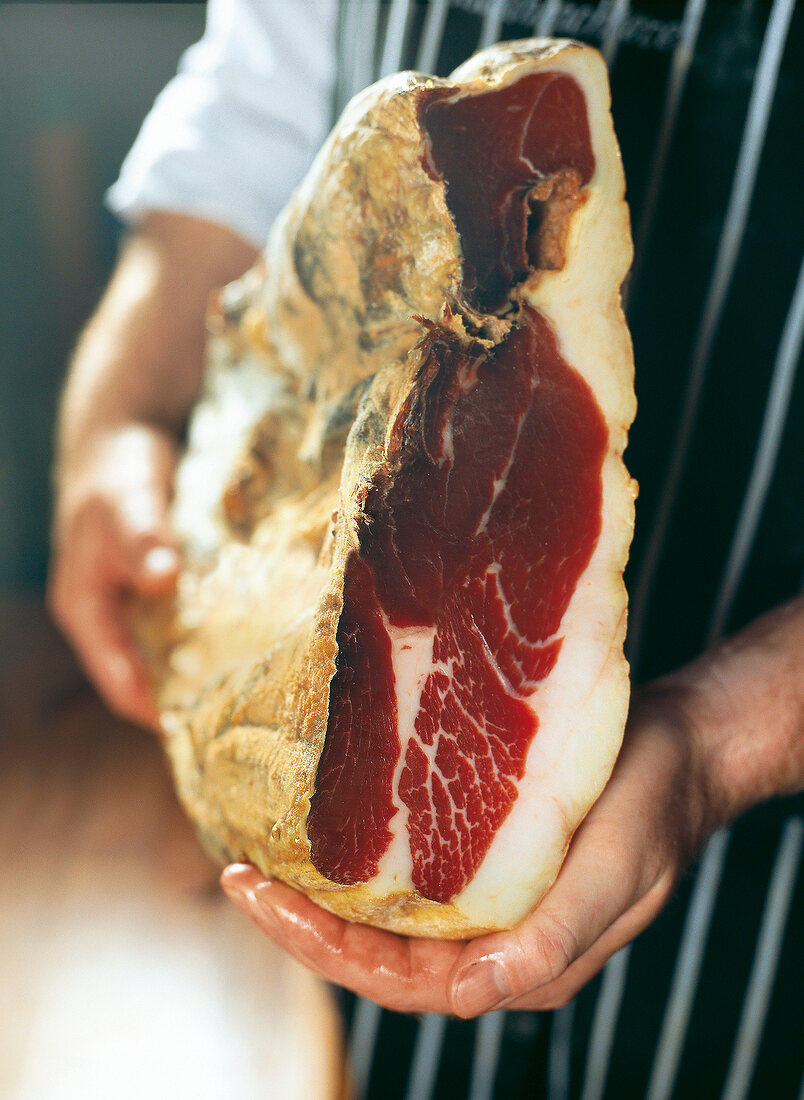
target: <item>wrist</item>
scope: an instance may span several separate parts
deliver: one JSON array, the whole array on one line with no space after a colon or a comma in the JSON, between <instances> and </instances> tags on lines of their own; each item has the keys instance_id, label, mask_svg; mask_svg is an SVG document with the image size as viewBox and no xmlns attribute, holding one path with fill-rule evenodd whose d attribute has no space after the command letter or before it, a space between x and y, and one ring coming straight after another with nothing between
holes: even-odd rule
<instances>
[{"instance_id":1,"label":"wrist","mask_svg":"<svg viewBox=\"0 0 804 1100\"><path fill-rule=\"evenodd\" d=\"M202 386L207 302L210 292L243 272L256 255L255 250L225 228L179 215L153 213L126 244L113 277L100 304L78 342L64 394L59 421L59 454L61 462L84 449L86 436L103 435L109 426L139 422L179 435Z\"/></svg>"},{"instance_id":2,"label":"wrist","mask_svg":"<svg viewBox=\"0 0 804 1100\"><path fill-rule=\"evenodd\" d=\"M53 472L53 480L61 505L68 498L85 495L86 488L100 489L109 481L130 481L143 461L156 450L175 459L180 449L180 435L167 427L141 419L120 417L95 418L80 435L73 436L69 445L61 444Z\"/></svg>"},{"instance_id":3,"label":"wrist","mask_svg":"<svg viewBox=\"0 0 804 1100\"><path fill-rule=\"evenodd\" d=\"M673 803L672 826L668 836L676 850L676 866L682 868L692 859L708 838L722 823L716 792L712 790L710 756L706 742L696 724L696 718L690 703L688 688L668 676L638 688L633 691L624 750L631 730L638 730L642 736L651 735L661 750L661 759L654 751L653 760L662 760L656 783L667 785L675 794L668 800Z\"/></svg>"},{"instance_id":4,"label":"wrist","mask_svg":"<svg viewBox=\"0 0 804 1100\"><path fill-rule=\"evenodd\" d=\"M804 787L804 599L799 598L764 616L732 638L723 641L690 664L658 681L654 688L671 698L687 731L701 777L707 831L729 823L751 807L774 796L790 794Z\"/></svg>"}]
</instances>

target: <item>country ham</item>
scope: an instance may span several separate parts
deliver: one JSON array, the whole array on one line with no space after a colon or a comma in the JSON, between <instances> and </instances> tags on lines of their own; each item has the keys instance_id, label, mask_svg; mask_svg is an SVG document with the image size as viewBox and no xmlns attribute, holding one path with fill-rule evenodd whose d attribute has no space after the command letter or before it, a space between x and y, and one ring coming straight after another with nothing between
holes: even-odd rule
<instances>
[{"instance_id":1,"label":"country ham","mask_svg":"<svg viewBox=\"0 0 804 1100\"><path fill-rule=\"evenodd\" d=\"M631 348L619 301L631 251L622 169L611 122L605 66L597 52L574 43L534 40L484 50L445 81L407 72L383 81L353 100L270 237L264 264L221 294L212 312L207 391L193 417L173 512L187 552L176 603L142 626L158 685L163 727L180 794L208 846L222 860L247 860L287 881L335 913L412 935L464 937L516 924L550 888L576 828L607 782L620 744L628 700L627 667L622 654L627 602L622 577L631 535L634 491L621 459L634 409Z\"/></svg>"}]
</instances>

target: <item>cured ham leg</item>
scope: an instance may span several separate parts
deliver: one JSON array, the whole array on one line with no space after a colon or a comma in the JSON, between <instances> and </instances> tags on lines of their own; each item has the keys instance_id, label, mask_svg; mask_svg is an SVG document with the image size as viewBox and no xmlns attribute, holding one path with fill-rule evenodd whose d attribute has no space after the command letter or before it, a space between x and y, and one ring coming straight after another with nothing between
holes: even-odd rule
<instances>
[{"instance_id":1,"label":"cured ham leg","mask_svg":"<svg viewBox=\"0 0 804 1100\"><path fill-rule=\"evenodd\" d=\"M211 850L222 860L247 860L291 883L337 914L414 935L463 937L516 924L550 888L576 828L608 780L621 740L628 700L628 672L622 653L627 602L622 577L632 530L634 489L621 459L634 409L632 355L618 294L632 256L622 170L610 118L606 69L597 52L574 43L532 40L484 50L445 81L406 72L382 82L352 101L270 238L265 264L222 293L212 315L207 393L195 413L177 487L174 518L186 544L187 563L175 604L142 624L156 678L167 747L183 801Z\"/></svg>"}]
</instances>

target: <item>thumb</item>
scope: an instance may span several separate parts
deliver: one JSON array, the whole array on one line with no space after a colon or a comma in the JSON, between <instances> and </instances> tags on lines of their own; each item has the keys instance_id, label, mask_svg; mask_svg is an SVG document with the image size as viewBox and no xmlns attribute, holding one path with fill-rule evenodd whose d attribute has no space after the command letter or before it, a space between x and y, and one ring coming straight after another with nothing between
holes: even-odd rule
<instances>
[{"instance_id":1,"label":"thumb","mask_svg":"<svg viewBox=\"0 0 804 1100\"><path fill-rule=\"evenodd\" d=\"M449 996L453 1011L466 1018L509 1004L513 1007L548 1008L564 1003L600 968L611 954L636 934L647 921L636 904L642 892L638 867L629 862L627 845L613 848L596 842L592 830L579 833L557 880L540 905L516 928L508 932L493 934L471 943L451 976Z\"/></svg>"},{"instance_id":2,"label":"thumb","mask_svg":"<svg viewBox=\"0 0 804 1100\"><path fill-rule=\"evenodd\" d=\"M175 587L181 563L175 535L170 524L169 512L176 462L176 443L168 434L151 427L138 427L130 430L117 442L116 464L121 475L121 490L118 497L118 525L126 579L137 594L146 598L154 598L169 594Z\"/></svg>"}]
</instances>

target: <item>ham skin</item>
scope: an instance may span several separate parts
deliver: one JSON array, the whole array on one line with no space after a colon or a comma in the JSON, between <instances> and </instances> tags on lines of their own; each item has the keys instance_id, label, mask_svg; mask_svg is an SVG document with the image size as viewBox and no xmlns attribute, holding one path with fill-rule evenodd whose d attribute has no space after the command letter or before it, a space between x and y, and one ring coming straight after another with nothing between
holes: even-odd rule
<instances>
[{"instance_id":1,"label":"ham skin","mask_svg":"<svg viewBox=\"0 0 804 1100\"><path fill-rule=\"evenodd\" d=\"M272 233L262 262L212 303L205 393L193 414L172 513L186 552L176 600L138 614L138 626L156 683L165 742L180 796L209 850L221 861L250 861L342 916L410 935L461 938L515 925L539 902L557 875L573 834L606 783L620 746L630 690L623 650L627 599L622 577L631 537L635 488L621 460L635 408L631 346L619 297L632 255L623 174L610 116L606 67L597 52L576 42L533 39L483 50L444 81L408 72L384 80L353 99Z\"/></svg>"}]
</instances>

